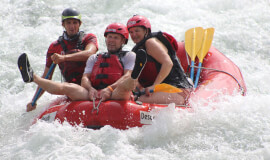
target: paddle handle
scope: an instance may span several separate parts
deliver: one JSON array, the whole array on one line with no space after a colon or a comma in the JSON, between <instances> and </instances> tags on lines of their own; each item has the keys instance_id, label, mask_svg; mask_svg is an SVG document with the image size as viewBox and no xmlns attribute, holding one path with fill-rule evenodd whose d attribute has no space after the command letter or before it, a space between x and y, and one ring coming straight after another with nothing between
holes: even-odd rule
<instances>
[{"instance_id":1,"label":"paddle handle","mask_svg":"<svg viewBox=\"0 0 270 160\"><path fill-rule=\"evenodd\" d=\"M194 88L197 88L198 83L200 75L202 63L200 61L199 63L197 73L195 83Z\"/></svg>"},{"instance_id":2,"label":"paddle handle","mask_svg":"<svg viewBox=\"0 0 270 160\"><path fill-rule=\"evenodd\" d=\"M41 93L42 89L43 88L39 88L39 89L32 102L32 106L34 106L35 105L38 98ZM46 73L45 79L48 79L52 71L56 65L55 63L52 63L47 74Z\"/></svg>"},{"instance_id":3,"label":"paddle handle","mask_svg":"<svg viewBox=\"0 0 270 160\"><path fill-rule=\"evenodd\" d=\"M191 70L190 77L193 83L194 80L194 61L191 61Z\"/></svg>"}]
</instances>

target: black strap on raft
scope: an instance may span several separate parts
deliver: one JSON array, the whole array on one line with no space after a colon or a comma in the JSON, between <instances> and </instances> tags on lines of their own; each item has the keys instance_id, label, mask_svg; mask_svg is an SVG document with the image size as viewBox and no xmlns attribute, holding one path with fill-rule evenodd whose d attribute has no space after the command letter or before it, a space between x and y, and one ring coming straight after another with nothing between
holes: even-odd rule
<instances>
[{"instance_id":1,"label":"black strap on raft","mask_svg":"<svg viewBox=\"0 0 270 160\"><path fill-rule=\"evenodd\" d=\"M79 35L76 47L75 49L85 50L84 49L85 47L83 46L82 41L82 40L85 35L85 34L82 30L81 32L80 30ZM67 53L68 51L67 47L63 40L64 40L64 36L63 35L59 37L57 41L58 41L58 44L59 42L64 52Z\"/></svg>"},{"instance_id":2,"label":"black strap on raft","mask_svg":"<svg viewBox=\"0 0 270 160\"><path fill-rule=\"evenodd\" d=\"M88 125L90 126L86 126L86 128L91 129L98 130L96 129L100 129L105 126L93 125Z\"/></svg>"}]
</instances>

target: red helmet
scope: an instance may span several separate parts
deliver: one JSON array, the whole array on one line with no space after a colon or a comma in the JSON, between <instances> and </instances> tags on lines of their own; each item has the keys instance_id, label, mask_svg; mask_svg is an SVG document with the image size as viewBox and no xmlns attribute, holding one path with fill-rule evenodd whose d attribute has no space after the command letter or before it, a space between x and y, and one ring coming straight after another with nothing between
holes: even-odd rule
<instances>
[{"instance_id":1,"label":"red helmet","mask_svg":"<svg viewBox=\"0 0 270 160\"><path fill-rule=\"evenodd\" d=\"M124 36L124 37L126 40L125 44L127 44L129 36L128 30L127 30L126 26L120 23L113 23L109 25L108 25L104 33L104 37L106 37L108 33L117 33L123 36Z\"/></svg>"},{"instance_id":2,"label":"red helmet","mask_svg":"<svg viewBox=\"0 0 270 160\"><path fill-rule=\"evenodd\" d=\"M133 17L128 20L127 25L128 30L133 27L137 26L141 26L145 27L145 28L150 30L151 33L151 25L149 21L146 17L139 15L134 15Z\"/></svg>"}]
</instances>

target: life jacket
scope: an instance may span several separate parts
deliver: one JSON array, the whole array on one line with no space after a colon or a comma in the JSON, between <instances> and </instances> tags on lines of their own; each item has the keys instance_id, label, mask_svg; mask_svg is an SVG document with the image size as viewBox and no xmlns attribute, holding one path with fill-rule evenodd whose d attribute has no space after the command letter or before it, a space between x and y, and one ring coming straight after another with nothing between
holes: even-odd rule
<instances>
[{"instance_id":1,"label":"life jacket","mask_svg":"<svg viewBox=\"0 0 270 160\"><path fill-rule=\"evenodd\" d=\"M86 61L67 61L59 64L59 67L64 78L66 82L79 84L80 86L82 76L83 74L86 63ZM63 50L62 54L66 55L69 54L73 54L77 52L79 52L85 49L85 47L82 42L82 40L85 35L86 34L82 31L80 31L78 37L73 40L76 41L77 41L75 48L68 50L67 44L64 41L64 37L62 36L59 37L57 41L61 46Z\"/></svg>"},{"instance_id":2,"label":"life jacket","mask_svg":"<svg viewBox=\"0 0 270 160\"><path fill-rule=\"evenodd\" d=\"M142 49L141 48L145 49L145 44L146 40L147 40L154 37L161 41L166 47L168 49L168 53L173 63L173 66L169 74L164 80L162 83L165 83L170 84L179 88L192 88L192 85L188 82L187 78L177 56L176 57L176 52L178 48L177 42L174 37L169 34L165 32L154 32L152 33L151 33L136 45L132 50L136 53L138 49ZM148 54L147 55L147 62L145 65L143 70L140 75L138 79L139 83L144 87L147 87L152 86L160 70L161 66L162 65L153 58L153 57Z\"/></svg>"},{"instance_id":3,"label":"life jacket","mask_svg":"<svg viewBox=\"0 0 270 160\"><path fill-rule=\"evenodd\" d=\"M99 90L105 88L109 85L113 84L114 83L124 75L124 67L122 63L121 58L128 52L126 51L121 51L115 54L106 53L98 54L97 56L97 60L94 65L91 73L90 78L91 83L94 88Z\"/></svg>"}]
</instances>

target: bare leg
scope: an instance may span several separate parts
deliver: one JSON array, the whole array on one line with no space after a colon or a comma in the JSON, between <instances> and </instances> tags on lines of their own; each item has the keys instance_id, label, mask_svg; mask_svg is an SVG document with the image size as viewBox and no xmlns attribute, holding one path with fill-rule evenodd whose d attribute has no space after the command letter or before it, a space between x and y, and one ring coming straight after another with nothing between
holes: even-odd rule
<instances>
[{"instance_id":1,"label":"bare leg","mask_svg":"<svg viewBox=\"0 0 270 160\"><path fill-rule=\"evenodd\" d=\"M138 102L139 101L147 103L165 104L175 103L177 105L185 105L190 95L191 91L191 89L182 89L183 92L173 93L160 92L156 92L154 93L150 96L143 95L138 98Z\"/></svg>"},{"instance_id":2,"label":"bare leg","mask_svg":"<svg viewBox=\"0 0 270 160\"><path fill-rule=\"evenodd\" d=\"M40 87L44 90L52 94L61 95L65 95L72 99L73 100L89 100L88 91L84 88L79 85L72 83L64 83L56 82L46 79L40 77L34 74L34 76L33 81Z\"/></svg>"},{"instance_id":3,"label":"bare leg","mask_svg":"<svg viewBox=\"0 0 270 160\"><path fill-rule=\"evenodd\" d=\"M26 53L24 53L20 55L18 59L18 66L22 76L24 82L28 83L34 81L39 87L48 92L52 94L61 95L65 95L72 99L73 100L89 100L88 91L84 88L79 85L71 83L62 83L56 82L46 79L40 77L34 74L29 62L28 58Z\"/></svg>"},{"instance_id":4,"label":"bare leg","mask_svg":"<svg viewBox=\"0 0 270 160\"><path fill-rule=\"evenodd\" d=\"M138 102L139 101L146 103L151 103L162 104L166 104L175 103L177 105L181 105L185 104L185 97L182 97L184 96L177 94L179 93L169 93L161 92L158 92L154 93L150 96L143 95L138 98Z\"/></svg>"},{"instance_id":5,"label":"bare leg","mask_svg":"<svg viewBox=\"0 0 270 160\"><path fill-rule=\"evenodd\" d=\"M115 90L113 91L112 96L111 98L117 100L129 100L131 96L132 92L131 91L137 86L138 82L138 80L137 80L143 69L147 61L147 54L144 49L139 49L136 53L136 55L135 64L132 72L130 77L124 80L122 84L117 86Z\"/></svg>"}]
</instances>

